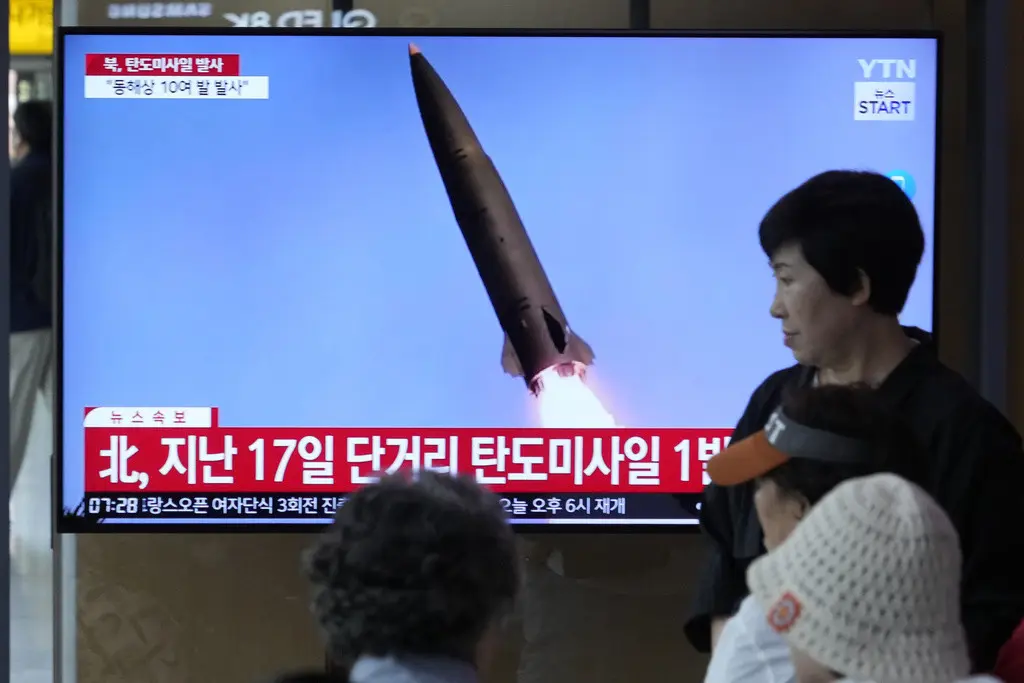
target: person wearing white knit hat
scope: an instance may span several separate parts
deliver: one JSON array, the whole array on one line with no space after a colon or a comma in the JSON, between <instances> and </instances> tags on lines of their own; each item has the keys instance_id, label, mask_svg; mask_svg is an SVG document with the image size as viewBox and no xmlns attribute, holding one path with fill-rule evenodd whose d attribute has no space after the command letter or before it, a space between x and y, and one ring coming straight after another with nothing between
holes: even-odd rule
<instances>
[{"instance_id":1,"label":"person wearing white knit hat","mask_svg":"<svg viewBox=\"0 0 1024 683\"><path fill-rule=\"evenodd\" d=\"M848 480L882 472L894 472L915 480L920 477L927 460L901 416L888 409L869 388L850 386L825 386L793 389L787 395L762 432L732 443L708 462L706 471L715 483L727 486L749 481L755 483L754 504L768 551L779 545L800 524L810 508L836 486ZM705 683L792 683L796 675L785 640L769 627L764 611L749 594L731 619L725 624L705 675Z\"/></svg>"},{"instance_id":2,"label":"person wearing white knit hat","mask_svg":"<svg viewBox=\"0 0 1024 683\"><path fill-rule=\"evenodd\" d=\"M751 594L767 615L768 625L785 639L791 649L798 683L823 683L837 680L868 681L874 683L951 683L968 677L970 665L964 631L960 621L961 550L957 533L944 511L919 487L893 474L879 474L843 482L825 496L778 547L752 564L746 576Z\"/></svg>"}]
</instances>

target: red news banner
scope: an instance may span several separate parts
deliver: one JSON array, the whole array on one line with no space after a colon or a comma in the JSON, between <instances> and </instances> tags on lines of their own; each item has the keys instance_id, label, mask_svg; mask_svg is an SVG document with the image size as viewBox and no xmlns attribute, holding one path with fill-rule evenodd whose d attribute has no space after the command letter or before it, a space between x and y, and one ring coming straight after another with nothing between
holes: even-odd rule
<instances>
[{"instance_id":1,"label":"red news banner","mask_svg":"<svg viewBox=\"0 0 1024 683\"><path fill-rule=\"evenodd\" d=\"M705 486L704 463L728 443L730 429L603 429L581 430L531 429L343 428L247 428L219 426L217 408L95 408L85 411L85 493L94 494L186 493L191 494L346 493L374 480L382 473L429 470L474 475L481 483L500 493L698 493Z\"/></svg>"},{"instance_id":2,"label":"red news banner","mask_svg":"<svg viewBox=\"0 0 1024 683\"><path fill-rule=\"evenodd\" d=\"M85 72L86 76L145 76L194 75L240 77L240 55L234 54L101 54L91 53L86 55Z\"/></svg>"}]
</instances>

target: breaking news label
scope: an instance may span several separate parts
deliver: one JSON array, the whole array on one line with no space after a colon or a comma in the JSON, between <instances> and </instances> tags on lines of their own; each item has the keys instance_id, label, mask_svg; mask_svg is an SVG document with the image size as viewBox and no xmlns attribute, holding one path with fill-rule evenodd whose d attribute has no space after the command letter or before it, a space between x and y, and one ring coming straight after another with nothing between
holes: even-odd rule
<instances>
[{"instance_id":1,"label":"breaking news label","mask_svg":"<svg viewBox=\"0 0 1024 683\"><path fill-rule=\"evenodd\" d=\"M85 98L93 99L269 99L269 76L242 75L240 55L235 54L87 54L85 66Z\"/></svg>"},{"instance_id":2,"label":"breaking news label","mask_svg":"<svg viewBox=\"0 0 1024 683\"><path fill-rule=\"evenodd\" d=\"M331 517L346 494L389 473L430 471L469 474L500 495L509 517L577 519L626 515L626 499L634 494L698 494L707 483L704 463L729 443L730 429L644 429L370 428L231 427L220 425L217 408L183 407L104 407L85 410L85 499L76 514L96 519L173 517L319 519Z\"/></svg>"}]
</instances>

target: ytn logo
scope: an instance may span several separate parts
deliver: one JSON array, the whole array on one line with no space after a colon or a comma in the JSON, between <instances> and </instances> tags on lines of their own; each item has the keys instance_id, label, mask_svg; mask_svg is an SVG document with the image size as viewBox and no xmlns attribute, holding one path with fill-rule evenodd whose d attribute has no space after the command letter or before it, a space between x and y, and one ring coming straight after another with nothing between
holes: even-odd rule
<instances>
[{"instance_id":1,"label":"ytn logo","mask_svg":"<svg viewBox=\"0 0 1024 683\"><path fill-rule=\"evenodd\" d=\"M916 78L916 60L878 59L867 60L859 58L858 63L862 70L864 80L879 79L906 79L911 80Z\"/></svg>"}]
</instances>

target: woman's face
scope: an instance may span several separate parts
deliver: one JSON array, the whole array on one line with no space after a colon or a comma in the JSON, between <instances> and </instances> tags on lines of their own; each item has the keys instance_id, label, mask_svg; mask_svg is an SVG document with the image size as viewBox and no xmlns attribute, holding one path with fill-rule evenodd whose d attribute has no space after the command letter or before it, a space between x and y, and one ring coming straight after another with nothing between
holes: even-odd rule
<instances>
[{"instance_id":1,"label":"woman's face","mask_svg":"<svg viewBox=\"0 0 1024 683\"><path fill-rule=\"evenodd\" d=\"M764 542L768 551L772 550L784 541L795 528L804 515L807 507L806 503L790 495L785 495L773 481L766 479L762 479L757 484L754 500L757 515L764 533Z\"/></svg>"},{"instance_id":2,"label":"woman's face","mask_svg":"<svg viewBox=\"0 0 1024 683\"><path fill-rule=\"evenodd\" d=\"M487 670L497 657L503 644L507 642L507 634L503 627L502 620L495 620L487 629L478 643L475 654L475 659L474 663L478 670Z\"/></svg>"},{"instance_id":3,"label":"woman's face","mask_svg":"<svg viewBox=\"0 0 1024 683\"><path fill-rule=\"evenodd\" d=\"M802 652L790 645L791 657L795 672L795 678L798 683L830 683L839 679L837 675Z\"/></svg>"}]
</instances>

